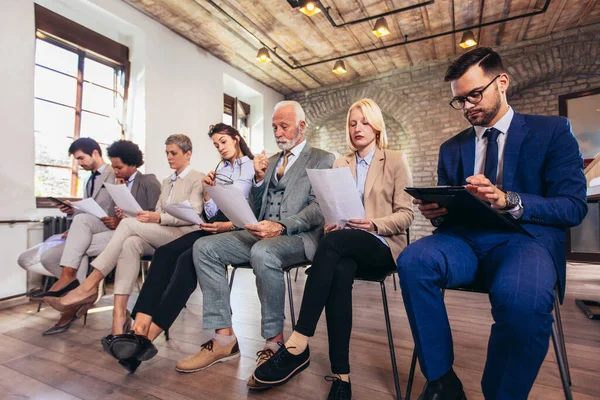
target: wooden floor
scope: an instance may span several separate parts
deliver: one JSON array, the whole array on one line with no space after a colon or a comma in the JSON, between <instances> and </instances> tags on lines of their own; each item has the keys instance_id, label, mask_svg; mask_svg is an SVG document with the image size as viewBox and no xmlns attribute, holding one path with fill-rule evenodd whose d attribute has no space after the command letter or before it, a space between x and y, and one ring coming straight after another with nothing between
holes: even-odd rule
<instances>
[{"instance_id":1,"label":"wooden floor","mask_svg":"<svg viewBox=\"0 0 600 400\"><path fill-rule=\"evenodd\" d=\"M201 308L202 298L199 289L193 296L171 330L171 340L166 341L162 335L156 342L160 352L155 358L143 364L134 375L129 375L109 356L103 352L99 339L109 331L112 299L110 295L105 296L88 319L87 327L79 320L67 333L45 337L40 334L57 319L57 312L47 307L37 314L37 302L0 311L0 399L135 399L139 398L182 399L325 399L331 385L322 378L329 373L327 336L323 319L311 343L312 363L308 369L283 387L259 393L248 391L245 382L255 366L255 353L262 348L263 341L260 336L260 309L252 271L240 270L236 275L232 299L234 326L240 342L242 357L231 362L218 364L205 371L192 374L179 374L174 369L176 361L200 350L200 345L213 336L211 332L202 330ZM351 373L354 399L392 399L394 390L379 284L357 281L354 291L354 327L351 345ZM568 291L562 313L575 399L600 399L600 321L590 321L575 307L574 298L600 299L600 265L573 264L568 267ZM455 369L464 384L469 399L482 399L480 384L491 321L486 295L450 291L445 298L454 334L455 356ZM392 281L387 281L387 289L402 390L405 391L413 344L400 292L393 289ZM564 398L554 354L551 347L529 398L547 400ZM301 272L294 286L294 300L298 311L305 277ZM422 375L418 372L412 399L417 397L424 382ZM286 335L290 333L289 316L286 322ZM130 301L130 309L135 299L135 294Z\"/></svg>"}]
</instances>

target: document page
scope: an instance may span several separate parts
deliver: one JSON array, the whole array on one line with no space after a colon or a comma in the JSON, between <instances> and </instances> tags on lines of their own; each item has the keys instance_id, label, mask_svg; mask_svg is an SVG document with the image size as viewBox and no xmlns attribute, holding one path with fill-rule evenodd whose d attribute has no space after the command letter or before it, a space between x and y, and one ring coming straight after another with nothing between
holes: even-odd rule
<instances>
[{"instance_id":1,"label":"document page","mask_svg":"<svg viewBox=\"0 0 600 400\"><path fill-rule=\"evenodd\" d=\"M192 207L188 200L183 201L185 202L169 204L163 206L164 211L176 218L198 225L205 222Z\"/></svg>"},{"instance_id":2,"label":"document page","mask_svg":"<svg viewBox=\"0 0 600 400\"><path fill-rule=\"evenodd\" d=\"M333 224L344 227L350 219L362 219L366 218L366 213L353 177L349 168L335 168L331 169L307 169L307 173L327 225Z\"/></svg>"},{"instance_id":3,"label":"document page","mask_svg":"<svg viewBox=\"0 0 600 400\"><path fill-rule=\"evenodd\" d=\"M105 181L104 185L106 188L117 207L121 209L126 216L131 217L136 217L138 211L142 211L142 209L127 187L127 185L121 184L119 185L107 183Z\"/></svg>"},{"instance_id":4,"label":"document page","mask_svg":"<svg viewBox=\"0 0 600 400\"><path fill-rule=\"evenodd\" d=\"M80 201L70 203L77 209L86 213L96 216L97 218L101 218L108 217L106 213L93 198L87 198Z\"/></svg>"},{"instance_id":5,"label":"document page","mask_svg":"<svg viewBox=\"0 0 600 400\"><path fill-rule=\"evenodd\" d=\"M226 217L237 227L242 228L247 224L253 225L259 223L258 222L249 204L241 190L233 186L217 185L215 186L205 187L205 189L216 204Z\"/></svg>"}]
</instances>

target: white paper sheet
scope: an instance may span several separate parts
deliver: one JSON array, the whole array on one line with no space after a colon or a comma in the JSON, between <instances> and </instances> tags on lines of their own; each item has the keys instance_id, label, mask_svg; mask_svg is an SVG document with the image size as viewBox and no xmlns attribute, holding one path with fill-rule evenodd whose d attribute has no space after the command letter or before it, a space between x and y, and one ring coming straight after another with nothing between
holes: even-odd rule
<instances>
[{"instance_id":1,"label":"white paper sheet","mask_svg":"<svg viewBox=\"0 0 600 400\"><path fill-rule=\"evenodd\" d=\"M119 185L107 183L105 181L104 185L113 200L116 206L120 208L126 216L131 217L136 217L138 211L142 211L142 209L127 187L127 185L121 184Z\"/></svg>"},{"instance_id":2,"label":"white paper sheet","mask_svg":"<svg viewBox=\"0 0 600 400\"><path fill-rule=\"evenodd\" d=\"M226 217L237 227L243 228L247 224L259 224L245 197L241 190L233 186L219 185L208 187L205 188L209 195Z\"/></svg>"},{"instance_id":3,"label":"white paper sheet","mask_svg":"<svg viewBox=\"0 0 600 400\"><path fill-rule=\"evenodd\" d=\"M192 207L189 201L185 200L184 202L165 205L163 207L164 211L176 218L198 225L205 222Z\"/></svg>"},{"instance_id":4,"label":"white paper sheet","mask_svg":"<svg viewBox=\"0 0 600 400\"><path fill-rule=\"evenodd\" d=\"M71 203L75 208L84 212L95 216L98 218L104 218L109 216L106 213L93 198L87 198L80 201L73 202Z\"/></svg>"},{"instance_id":5,"label":"white paper sheet","mask_svg":"<svg viewBox=\"0 0 600 400\"><path fill-rule=\"evenodd\" d=\"M366 213L353 177L349 168L335 168L333 169L307 169L307 173L326 222L329 226L333 224L344 227L350 219L362 219L366 218Z\"/></svg>"}]
</instances>

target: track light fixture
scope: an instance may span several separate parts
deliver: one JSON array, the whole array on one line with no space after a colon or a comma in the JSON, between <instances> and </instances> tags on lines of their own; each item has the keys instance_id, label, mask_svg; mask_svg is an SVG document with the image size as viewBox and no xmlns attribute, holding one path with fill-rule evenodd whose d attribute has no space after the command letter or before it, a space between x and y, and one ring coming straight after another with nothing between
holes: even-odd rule
<instances>
[{"instance_id":1,"label":"track light fixture","mask_svg":"<svg viewBox=\"0 0 600 400\"><path fill-rule=\"evenodd\" d=\"M343 60L337 60L334 65L332 72L338 75L346 73L347 71Z\"/></svg>"},{"instance_id":2,"label":"track light fixture","mask_svg":"<svg viewBox=\"0 0 600 400\"><path fill-rule=\"evenodd\" d=\"M268 49L266 47L262 47L258 52L256 58L258 61L264 64L265 63L270 62L272 61L270 57Z\"/></svg>"},{"instance_id":3,"label":"track light fixture","mask_svg":"<svg viewBox=\"0 0 600 400\"><path fill-rule=\"evenodd\" d=\"M376 20L376 22L372 32L375 36L380 37L388 35L390 33L386 19L382 17Z\"/></svg>"},{"instance_id":4,"label":"track light fixture","mask_svg":"<svg viewBox=\"0 0 600 400\"><path fill-rule=\"evenodd\" d=\"M317 14L321 12L321 10L318 5L319 5L319 3L315 1L300 1L300 6L299 11L306 15L310 17Z\"/></svg>"},{"instance_id":5,"label":"track light fixture","mask_svg":"<svg viewBox=\"0 0 600 400\"><path fill-rule=\"evenodd\" d=\"M477 45L477 43L471 30L466 30L463 34L460 44L459 44L461 48L465 49L466 48L472 47Z\"/></svg>"}]
</instances>

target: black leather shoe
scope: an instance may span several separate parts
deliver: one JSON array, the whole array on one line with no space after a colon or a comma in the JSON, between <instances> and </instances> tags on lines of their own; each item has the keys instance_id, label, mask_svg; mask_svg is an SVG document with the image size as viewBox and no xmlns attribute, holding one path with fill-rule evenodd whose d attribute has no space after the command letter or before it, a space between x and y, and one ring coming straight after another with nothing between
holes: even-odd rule
<instances>
[{"instance_id":1,"label":"black leather shoe","mask_svg":"<svg viewBox=\"0 0 600 400\"><path fill-rule=\"evenodd\" d=\"M126 360L134 358L140 361L147 361L154 357L158 351L154 344L149 339L144 336L138 335L131 331L127 333L118 335L108 335L102 338L101 342L104 349L115 358L119 360Z\"/></svg>"},{"instance_id":2,"label":"black leather shoe","mask_svg":"<svg viewBox=\"0 0 600 400\"><path fill-rule=\"evenodd\" d=\"M325 379L327 381L331 381L332 384L327 400L351 400L351 383L343 381L336 376L326 376Z\"/></svg>"},{"instance_id":3,"label":"black leather shoe","mask_svg":"<svg viewBox=\"0 0 600 400\"><path fill-rule=\"evenodd\" d=\"M467 400L461 381L451 368L446 374L437 380L426 383L422 392L418 399L419 400Z\"/></svg>"},{"instance_id":4,"label":"black leather shoe","mask_svg":"<svg viewBox=\"0 0 600 400\"><path fill-rule=\"evenodd\" d=\"M71 291L75 289L80 285L79 281L76 279L63 288L57 291L52 291L40 292L32 293L29 297L33 299L41 299L44 297L61 297Z\"/></svg>"},{"instance_id":5,"label":"black leather shoe","mask_svg":"<svg viewBox=\"0 0 600 400\"><path fill-rule=\"evenodd\" d=\"M125 368L129 373L133 374L139 366L141 363L141 361L135 358L129 358L131 359L119 360L119 364Z\"/></svg>"},{"instance_id":6,"label":"black leather shoe","mask_svg":"<svg viewBox=\"0 0 600 400\"><path fill-rule=\"evenodd\" d=\"M260 384L272 386L278 386L285 383L310 365L310 351L308 345L302 354L296 355L291 354L283 344L280 349L266 362L256 368L253 375L254 379Z\"/></svg>"}]
</instances>

